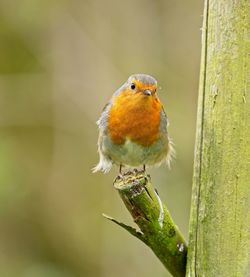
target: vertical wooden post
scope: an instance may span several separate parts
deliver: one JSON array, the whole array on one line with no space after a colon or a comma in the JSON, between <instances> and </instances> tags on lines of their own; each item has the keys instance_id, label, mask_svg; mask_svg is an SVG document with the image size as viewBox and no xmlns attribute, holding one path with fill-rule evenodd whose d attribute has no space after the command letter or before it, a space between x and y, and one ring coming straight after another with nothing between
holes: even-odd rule
<instances>
[{"instance_id":1,"label":"vertical wooden post","mask_svg":"<svg viewBox=\"0 0 250 277\"><path fill-rule=\"evenodd\" d=\"M250 276L250 91L249 87L250 73L249 55L250 51L249 33L250 9L248 0L205 0L202 49L198 111L195 158L189 244L187 272L186 276Z\"/></svg>"}]
</instances>

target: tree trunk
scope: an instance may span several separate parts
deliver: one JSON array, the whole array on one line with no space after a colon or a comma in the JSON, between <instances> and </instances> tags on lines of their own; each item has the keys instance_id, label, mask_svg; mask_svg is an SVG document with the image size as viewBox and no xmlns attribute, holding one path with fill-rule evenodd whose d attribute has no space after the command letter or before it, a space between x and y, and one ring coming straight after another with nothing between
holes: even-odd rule
<instances>
[{"instance_id":1,"label":"tree trunk","mask_svg":"<svg viewBox=\"0 0 250 277\"><path fill-rule=\"evenodd\" d=\"M228 276L250 276L250 101L249 80L250 76L249 65L249 27L250 17L248 0L206 0L205 4L203 30L200 86L199 93L197 130L191 213L187 276Z\"/></svg>"}]
</instances>

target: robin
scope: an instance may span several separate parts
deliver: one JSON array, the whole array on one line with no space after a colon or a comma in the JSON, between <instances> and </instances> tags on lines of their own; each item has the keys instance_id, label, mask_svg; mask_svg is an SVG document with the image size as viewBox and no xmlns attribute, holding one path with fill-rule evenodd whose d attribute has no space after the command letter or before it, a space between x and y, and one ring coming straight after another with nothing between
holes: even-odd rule
<instances>
[{"instance_id":1,"label":"robin","mask_svg":"<svg viewBox=\"0 0 250 277\"><path fill-rule=\"evenodd\" d=\"M166 161L169 165L173 152L173 147L167 131L168 121L166 114L156 92L157 88L157 81L151 76L144 74L136 74L129 77L127 81L114 93L111 99L103 109L101 116L97 122L99 129L98 150L100 159L98 164L93 168L93 172L101 171L105 173L109 171L114 163L120 166L120 174L122 174L122 166L132 167L136 168L143 165L143 172L147 166L159 165Z\"/></svg>"}]
</instances>

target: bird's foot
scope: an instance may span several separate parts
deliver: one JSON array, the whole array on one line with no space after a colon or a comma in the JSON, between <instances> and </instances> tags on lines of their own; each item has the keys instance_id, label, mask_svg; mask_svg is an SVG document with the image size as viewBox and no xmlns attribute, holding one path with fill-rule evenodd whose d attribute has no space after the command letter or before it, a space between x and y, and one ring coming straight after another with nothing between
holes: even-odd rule
<instances>
[{"instance_id":1,"label":"bird's foot","mask_svg":"<svg viewBox=\"0 0 250 277\"><path fill-rule=\"evenodd\" d=\"M119 173L115 178L113 182L114 183L115 183L124 179L124 175L121 173Z\"/></svg>"},{"instance_id":2,"label":"bird's foot","mask_svg":"<svg viewBox=\"0 0 250 277\"><path fill-rule=\"evenodd\" d=\"M144 173L145 175L146 171L146 167L144 164L143 167L141 170L139 170L136 168L134 169L134 173Z\"/></svg>"}]
</instances>

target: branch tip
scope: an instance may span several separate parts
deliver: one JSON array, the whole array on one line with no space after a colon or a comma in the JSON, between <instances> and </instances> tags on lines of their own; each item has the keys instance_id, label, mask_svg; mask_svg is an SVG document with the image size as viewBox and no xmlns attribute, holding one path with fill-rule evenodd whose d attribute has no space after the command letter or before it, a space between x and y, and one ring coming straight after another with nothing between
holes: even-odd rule
<instances>
[{"instance_id":1,"label":"branch tip","mask_svg":"<svg viewBox=\"0 0 250 277\"><path fill-rule=\"evenodd\" d=\"M115 223L121 227L126 230L131 234L139 239L146 244L148 244L148 243L145 237L144 238L144 234L139 231L138 231L134 228L130 226L118 221L112 217L103 213L102 212L102 216L111 221Z\"/></svg>"}]
</instances>

